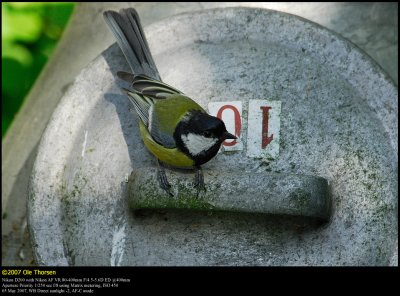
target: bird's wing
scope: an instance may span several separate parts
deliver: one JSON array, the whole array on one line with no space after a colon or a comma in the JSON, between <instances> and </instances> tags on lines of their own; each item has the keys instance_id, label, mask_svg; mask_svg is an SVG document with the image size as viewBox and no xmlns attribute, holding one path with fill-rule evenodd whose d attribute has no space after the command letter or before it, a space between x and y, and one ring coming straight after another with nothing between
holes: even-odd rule
<instances>
[{"instance_id":1,"label":"bird's wing","mask_svg":"<svg viewBox=\"0 0 400 296\"><path fill-rule=\"evenodd\" d=\"M145 75L136 75L125 72L117 72L118 77L130 84L130 89L124 89L135 108L137 113L145 125L148 129L150 134L155 141L167 148L175 148L176 144L173 136L176 126L188 110L198 110L205 112L198 104L186 96L180 91L160 81L155 80ZM169 124L161 124L166 122Z\"/></svg>"},{"instance_id":2,"label":"bird's wing","mask_svg":"<svg viewBox=\"0 0 400 296\"><path fill-rule=\"evenodd\" d=\"M206 112L198 104L186 96L178 94L174 95L171 95L164 99L154 101L154 104L151 111L149 121L149 131L154 140L168 148L177 147L173 136L177 125L189 111L197 110L202 112ZM162 124L167 123L169 124Z\"/></svg>"},{"instance_id":3,"label":"bird's wing","mask_svg":"<svg viewBox=\"0 0 400 296\"><path fill-rule=\"evenodd\" d=\"M152 79L151 77L144 75L138 75L122 71L118 71L117 75L120 79L129 83L132 90L143 95L151 97L153 99L163 99L173 94L183 94L181 91L169 85L158 80Z\"/></svg>"}]
</instances>

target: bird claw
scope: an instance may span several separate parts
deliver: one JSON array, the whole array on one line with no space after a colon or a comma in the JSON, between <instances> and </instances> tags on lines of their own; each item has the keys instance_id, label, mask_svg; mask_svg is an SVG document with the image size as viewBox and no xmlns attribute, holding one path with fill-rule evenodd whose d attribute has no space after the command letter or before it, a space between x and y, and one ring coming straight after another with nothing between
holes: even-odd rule
<instances>
[{"instance_id":1,"label":"bird claw","mask_svg":"<svg viewBox=\"0 0 400 296\"><path fill-rule=\"evenodd\" d=\"M164 167L160 161L159 160L158 176L159 184L160 188L164 190L172 197L174 196L171 190L172 187L167 178ZM201 191L207 192L206 191L206 189L204 181L204 177L200 166L196 168L196 173L195 177L194 186L197 190L196 198L197 197L199 197Z\"/></svg>"},{"instance_id":2,"label":"bird claw","mask_svg":"<svg viewBox=\"0 0 400 296\"><path fill-rule=\"evenodd\" d=\"M197 197L199 197L200 191L202 191L206 192L206 186L205 188L204 177L201 168L197 168L196 173L195 179L194 186L197 190Z\"/></svg>"},{"instance_id":3,"label":"bird claw","mask_svg":"<svg viewBox=\"0 0 400 296\"><path fill-rule=\"evenodd\" d=\"M173 197L174 196L172 192L171 191L171 185L168 181L164 168L161 166L160 165L158 172L158 177L160 188L166 191L169 195L169 196Z\"/></svg>"}]
</instances>

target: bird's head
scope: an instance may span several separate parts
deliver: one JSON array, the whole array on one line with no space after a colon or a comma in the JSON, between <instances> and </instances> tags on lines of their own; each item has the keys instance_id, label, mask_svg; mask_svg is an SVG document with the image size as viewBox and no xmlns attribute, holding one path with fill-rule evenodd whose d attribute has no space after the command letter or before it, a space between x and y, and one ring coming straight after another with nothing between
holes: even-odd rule
<instances>
[{"instance_id":1,"label":"bird's head","mask_svg":"<svg viewBox=\"0 0 400 296\"><path fill-rule=\"evenodd\" d=\"M184 152L196 160L198 165L206 162L216 155L223 141L227 139L238 139L234 135L230 134L226 129L224 122L220 119L203 112L197 111L189 111L183 118L177 126L174 136L179 148Z\"/></svg>"}]
</instances>

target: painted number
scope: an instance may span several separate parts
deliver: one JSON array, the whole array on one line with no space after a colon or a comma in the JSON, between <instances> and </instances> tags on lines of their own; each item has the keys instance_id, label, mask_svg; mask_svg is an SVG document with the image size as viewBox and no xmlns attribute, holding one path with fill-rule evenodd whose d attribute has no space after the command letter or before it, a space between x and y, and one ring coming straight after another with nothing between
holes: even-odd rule
<instances>
[{"instance_id":1,"label":"painted number","mask_svg":"<svg viewBox=\"0 0 400 296\"><path fill-rule=\"evenodd\" d=\"M247 128L247 145L246 153L248 157L263 158L276 158L279 154L281 101L259 100L249 100ZM243 141L240 139L242 135L242 101L232 101L230 102L217 102L209 103L209 110L210 114L223 120L229 132L237 136L239 140L228 140L223 143L224 151L236 151L243 150Z\"/></svg>"},{"instance_id":2,"label":"painted number","mask_svg":"<svg viewBox=\"0 0 400 296\"><path fill-rule=\"evenodd\" d=\"M276 158L279 154L279 148L281 101L257 100L250 100L248 114L249 114L248 123L247 152L248 157Z\"/></svg>"},{"instance_id":3,"label":"painted number","mask_svg":"<svg viewBox=\"0 0 400 296\"><path fill-rule=\"evenodd\" d=\"M232 102L217 102L209 103L208 108L210 114L219 118L224 121L227 131L235 135L239 140L227 140L223 142L223 146L225 151L236 151L243 150L243 144L240 140L242 127L242 101L234 101Z\"/></svg>"}]
</instances>

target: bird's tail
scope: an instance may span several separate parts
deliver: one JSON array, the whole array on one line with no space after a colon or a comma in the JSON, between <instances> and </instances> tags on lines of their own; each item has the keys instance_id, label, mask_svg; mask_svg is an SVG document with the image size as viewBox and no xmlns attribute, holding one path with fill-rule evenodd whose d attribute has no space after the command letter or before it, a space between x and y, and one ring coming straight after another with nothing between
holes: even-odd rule
<instances>
[{"instance_id":1,"label":"bird's tail","mask_svg":"<svg viewBox=\"0 0 400 296\"><path fill-rule=\"evenodd\" d=\"M111 30L127 60L128 63L134 74L144 74L157 80L161 80L156 66L152 56L142 28L138 14L135 9L131 8L126 9L122 9L119 13L115 11L105 11L103 14L106 22Z\"/></svg>"}]
</instances>

